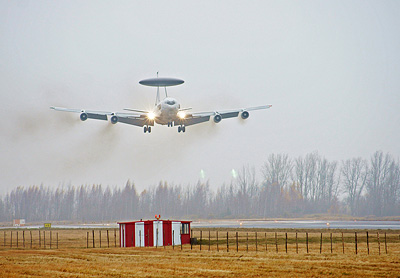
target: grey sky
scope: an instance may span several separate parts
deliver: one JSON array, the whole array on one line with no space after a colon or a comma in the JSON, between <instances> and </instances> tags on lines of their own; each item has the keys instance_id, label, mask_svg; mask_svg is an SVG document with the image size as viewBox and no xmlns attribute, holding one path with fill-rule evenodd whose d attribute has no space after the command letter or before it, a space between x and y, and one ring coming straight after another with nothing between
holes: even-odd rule
<instances>
[{"instance_id":1,"label":"grey sky","mask_svg":"<svg viewBox=\"0 0 400 278\"><path fill-rule=\"evenodd\" d=\"M400 1L391 1L0 1L0 47L1 157L0 192L4 193L18 185L101 184L121 187L129 178L141 190L162 180L181 185L196 184L202 170L213 188L232 180L231 170L250 165L259 169L270 153L286 153L294 157L316 151L330 159L339 160L359 156L367 158L378 149L400 158ZM195 112L269 104L274 105L270 110L253 112L245 123L238 118L224 121L217 125L211 122L188 128L185 135L163 126L155 126L151 134L143 134L143 129L121 124L114 125L100 121L79 122L79 115L50 111L50 106L118 111L126 107L144 109L152 107L155 97L155 89L138 85L140 79L154 77L158 70L162 76L184 78L185 84L167 90L186 107L193 107Z\"/></svg>"}]
</instances>

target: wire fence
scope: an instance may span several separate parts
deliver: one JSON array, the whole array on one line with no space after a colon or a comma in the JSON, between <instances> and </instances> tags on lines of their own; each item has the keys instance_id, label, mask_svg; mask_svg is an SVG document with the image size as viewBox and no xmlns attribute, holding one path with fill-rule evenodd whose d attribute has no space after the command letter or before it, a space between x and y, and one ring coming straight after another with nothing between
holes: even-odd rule
<instances>
[{"instance_id":1,"label":"wire fence","mask_svg":"<svg viewBox=\"0 0 400 278\"><path fill-rule=\"evenodd\" d=\"M6 230L2 231L3 238L0 242L0 248L36 249L48 249L71 248L102 248L119 247L119 234L118 229L98 229L94 230L82 229L20 229L16 230Z\"/></svg>"},{"instance_id":2,"label":"wire fence","mask_svg":"<svg viewBox=\"0 0 400 278\"><path fill-rule=\"evenodd\" d=\"M181 245L163 246L164 248L223 252L265 252L305 254L312 253L351 254L400 254L400 233L375 231L341 232L336 231L320 232L287 232L281 231L277 232L265 231L259 232L239 230L235 231L192 229L190 244ZM3 238L0 242L0 248L7 249L48 249L71 248L111 248L120 246L119 229L35 229L19 229L17 230L2 230Z\"/></svg>"},{"instance_id":3,"label":"wire fence","mask_svg":"<svg viewBox=\"0 0 400 278\"><path fill-rule=\"evenodd\" d=\"M222 252L264 252L287 253L295 253L299 254L304 253L337 253L372 254L377 254L400 253L400 234L364 231L360 232L258 232L236 231L200 230L191 230L191 249L204 250Z\"/></svg>"}]
</instances>

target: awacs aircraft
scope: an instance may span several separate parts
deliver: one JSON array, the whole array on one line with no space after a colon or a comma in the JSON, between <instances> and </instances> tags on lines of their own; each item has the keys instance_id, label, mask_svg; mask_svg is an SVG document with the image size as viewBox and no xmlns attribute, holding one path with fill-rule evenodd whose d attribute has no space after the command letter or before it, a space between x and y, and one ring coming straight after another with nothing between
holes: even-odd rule
<instances>
[{"instance_id":1,"label":"awacs aircraft","mask_svg":"<svg viewBox=\"0 0 400 278\"><path fill-rule=\"evenodd\" d=\"M83 122L89 119L103 120L107 121L109 116L111 124L122 123L142 127L145 132L151 133L151 127L156 123L162 125L166 125L169 127L178 126L178 132L185 132L187 126L193 125L209 121L212 116L215 123L219 123L223 119L237 117L240 115L243 120L249 118L249 111L271 108L271 105L268 105L230 110L205 112L190 112L191 108L182 108L176 99L168 97L166 87L179 85L184 83L184 81L176 78L166 78L158 77L143 80L138 83L147 86L157 87L157 95L154 109L149 111L127 108L123 110L130 112L117 112L97 111L81 109L72 109L57 107L49 107L52 109L59 111L80 113L80 118ZM165 97L161 102L159 87L165 87Z\"/></svg>"}]
</instances>

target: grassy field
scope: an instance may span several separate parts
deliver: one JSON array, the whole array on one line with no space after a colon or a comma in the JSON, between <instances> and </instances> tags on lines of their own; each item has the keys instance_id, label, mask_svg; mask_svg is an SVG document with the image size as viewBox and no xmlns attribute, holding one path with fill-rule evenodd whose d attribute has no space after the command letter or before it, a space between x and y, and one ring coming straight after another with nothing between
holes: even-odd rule
<instances>
[{"instance_id":1,"label":"grassy field","mask_svg":"<svg viewBox=\"0 0 400 278\"><path fill-rule=\"evenodd\" d=\"M239 229L238 234L238 245L236 245L236 230L229 230L229 252L227 252L226 234L227 230L219 230L217 239L217 230L203 230L202 231L201 251L200 244L192 246L188 245L171 247L145 248L114 248L114 239L119 243L118 232L114 238L114 229L109 231L110 249L108 245L106 231L95 230L95 248L87 248L87 236L89 232L89 241L92 245L93 230L52 230L52 241L57 233L59 238L59 250L53 240L50 250L49 231L46 232L46 250L43 245L43 230L41 236L41 246L39 247L39 230L32 231L32 250L30 246L30 231L25 231L25 249L22 245L22 231L19 231L18 248L16 248L16 231L13 232L13 247L10 248L10 231L6 232L6 245L0 240L0 277L26 277L39 276L68 277L88 277L92 276L119 277L244 277L266 276L271 277L339 277L346 276L381 277L400 277L400 240L398 231L387 231L387 254L384 242L384 232L380 231L380 240L378 244L377 231L369 231L368 246L365 231L357 231L357 256L355 252L355 236L354 231L344 233L343 241L341 231L312 231L308 233L309 248L307 254L306 241L306 231L299 231L296 244L296 231L269 230ZM200 230L196 229L194 235L200 243ZM99 241L100 233L102 238L102 249ZM286 254L286 232L288 237ZM331 232L332 232L332 254L331 251ZM321 250L321 232L323 233ZM379 256L379 243L381 252ZM343 243L345 251L343 255Z\"/></svg>"}]
</instances>

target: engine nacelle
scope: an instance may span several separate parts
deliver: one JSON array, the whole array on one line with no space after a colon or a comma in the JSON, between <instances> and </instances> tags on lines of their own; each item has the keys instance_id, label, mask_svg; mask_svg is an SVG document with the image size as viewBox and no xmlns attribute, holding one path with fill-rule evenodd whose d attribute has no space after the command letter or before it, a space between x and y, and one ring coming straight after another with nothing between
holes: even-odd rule
<instances>
[{"instance_id":1,"label":"engine nacelle","mask_svg":"<svg viewBox=\"0 0 400 278\"><path fill-rule=\"evenodd\" d=\"M110 120L112 124L116 124L118 122L118 118L115 114L114 116L112 116Z\"/></svg>"},{"instance_id":2,"label":"engine nacelle","mask_svg":"<svg viewBox=\"0 0 400 278\"><path fill-rule=\"evenodd\" d=\"M88 118L88 114L84 112L80 114L80 118L82 121L86 121Z\"/></svg>"},{"instance_id":3,"label":"engine nacelle","mask_svg":"<svg viewBox=\"0 0 400 278\"><path fill-rule=\"evenodd\" d=\"M222 116L220 114L216 114L218 115L215 115L213 120L214 120L215 123L219 123L222 119Z\"/></svg>"},{"instance_id":4,"label":"engine nacelle","mask_svg":"<svg viewBox=\"0 0 400 278\"><path fill-rule=\"evenodd\" d=\"M247 119L249 116L249 112L247 111L243 111L241 114L241 118L243 119Z\"/></svg>"}]
</instances>

